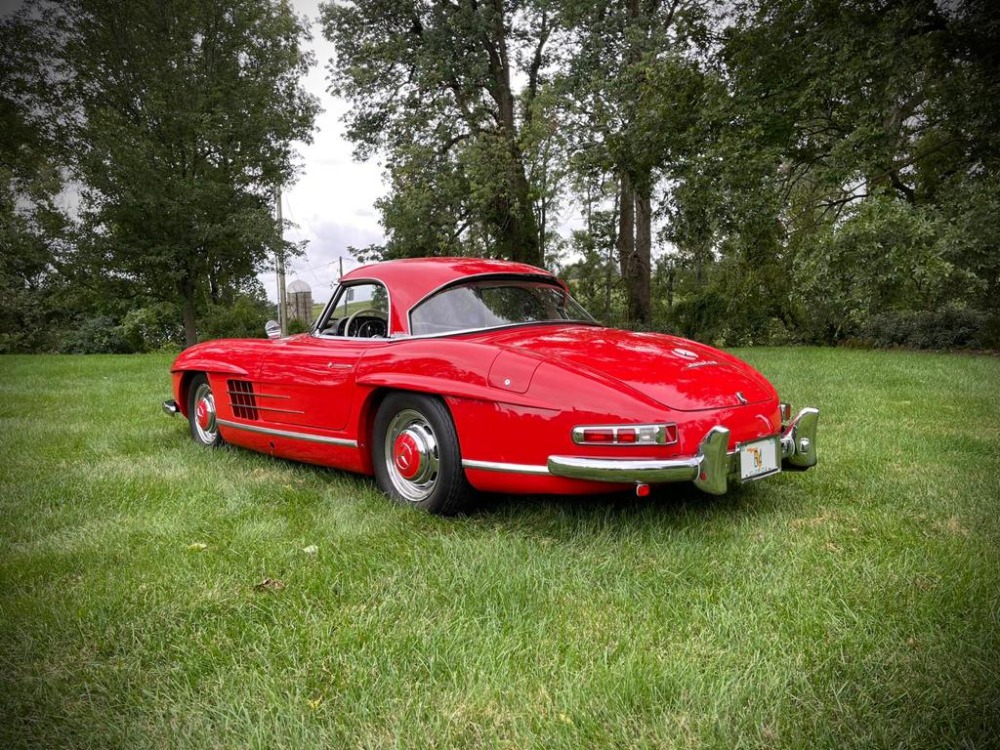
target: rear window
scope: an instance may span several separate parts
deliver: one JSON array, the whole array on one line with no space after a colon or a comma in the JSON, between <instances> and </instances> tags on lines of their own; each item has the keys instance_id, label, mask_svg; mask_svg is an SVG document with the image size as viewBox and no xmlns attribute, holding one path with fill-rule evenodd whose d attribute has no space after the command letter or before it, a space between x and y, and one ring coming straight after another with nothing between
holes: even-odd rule
<instances>
[{"instance_id":1,"label":"rear window","mask_svg":"<svg viewBox=\"0 0 1000 750\"><path fill-rule=\"evenodd\" d=\"M568 321L594 323L593 319L561 286L539 282L511 280L479 280L451 286L435 294L415 307L411 313L411 334L423 335L482 329L528 323Z\"/></svg>"}]
</instances>

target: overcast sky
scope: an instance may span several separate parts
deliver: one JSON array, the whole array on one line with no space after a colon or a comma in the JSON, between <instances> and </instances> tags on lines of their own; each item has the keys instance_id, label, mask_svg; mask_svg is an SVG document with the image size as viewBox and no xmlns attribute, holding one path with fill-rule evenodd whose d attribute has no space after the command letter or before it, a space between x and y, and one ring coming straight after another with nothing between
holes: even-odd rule
<instances>
[{"instance_id":1,"label":"overcast sky","mask_svg":"<svg viewBox=\"0 0 1000 750\"><path fill-rule=\"evenodd\" d=\"M327 298L339 275L339 259L343 256L345 272L359 265L347 252L347 246L362 247L385 240L373 204L383 193L381 168L375 162L357 163L352 158L352 146L345 138L341 119L347 108L346 103L327 93L327 65L333 54L333 45L323 38L318 20L320 0L292 0L296 13L309 18L313 38L311 45L317 61L302 84L308 91L318 97L324 111L316 119L313 144L297 144L301 173L296 183L285 189L282 202L284 218L297 225L286 231L286 239L293 242L308 241L305 255L286 263L286 284L298 278L312 286L314 300L318 302ZM260 275L270 299L277 300L276 275L272 272Z\"/></svg>"}]
</instances>

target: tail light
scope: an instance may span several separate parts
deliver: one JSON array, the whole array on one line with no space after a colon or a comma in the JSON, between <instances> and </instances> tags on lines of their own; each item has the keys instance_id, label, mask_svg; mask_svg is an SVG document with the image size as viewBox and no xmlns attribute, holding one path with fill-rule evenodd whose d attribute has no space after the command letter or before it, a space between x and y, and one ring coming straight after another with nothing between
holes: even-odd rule
<instances>
[{"instance_id":1,"label":"tail light","mask_svg":"<svg viewBox=\"0 0 1000 750\"><path fill-rule=\"evenodd\" d=\"M678 429L676 424L615 425L578 426L572 429L572 438L575 443L585 445L669 445L678 443Z\"/></svg>"}]
</instances>

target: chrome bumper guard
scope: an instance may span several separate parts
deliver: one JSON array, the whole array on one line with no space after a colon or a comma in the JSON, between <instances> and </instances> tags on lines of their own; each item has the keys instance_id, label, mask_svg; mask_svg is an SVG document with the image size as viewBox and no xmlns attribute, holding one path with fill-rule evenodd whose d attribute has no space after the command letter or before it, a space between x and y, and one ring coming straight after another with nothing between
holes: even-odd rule
<instances>
[{"instance_id":1,"label":"chrome bumper guard","mask_svg":"<svg viewBox=\"0 0 1000 750\"><path fill-rule=\"evenodd\" d=\"M661 460L651 459L602 459L561 456L550 456L547 463L548 471L554 475L568 478L618 483L637 483L650 484L691 481L704 492L720 495L727 491L730 475L739 473L739 452L727 452L730 431L720 425L711 428L701 442L698 453L694 457ZM816 440L819 410L809 407L803 409L782 431L779 441L783 469L804 470L817 464Z\"/></svg>"},{"instance_id":2,"label":"chrome bumper guard","mask_svg":"<svg viewBox=\"0 0 1000 750\"><path fill-rule=\"evenodd\" d=\"M167 415L172 416L176 415L179 411L179 407L175 400L171 399L163 402L162 407L163 410Z\"/></svg>"}]
</instances>

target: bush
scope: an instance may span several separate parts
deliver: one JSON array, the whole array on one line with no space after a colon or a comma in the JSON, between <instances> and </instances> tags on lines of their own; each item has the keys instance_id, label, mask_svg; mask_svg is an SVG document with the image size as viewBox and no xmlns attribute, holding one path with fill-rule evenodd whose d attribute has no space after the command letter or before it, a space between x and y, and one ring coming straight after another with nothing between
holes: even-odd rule
<instances>
[{"instance_id":1,"label":"bush","mask_svg":"<svg viewBox=\"0 0 1000 750\"><path fill-rule=\"evenodd\" d=\"M125 337L133 352L145 352L184 346L184 330L177 307L171 304L161 303L154 305L130 310L125 316L121 326Z\"/></svg>"},{"instance_id":2,"label":"bush","mask_svg":"<svg viewBox=\"0 0 1000 750\"><path fill-rule=\"evenodd\" d=\"M930 311L893 311L873 316L863 330L862 337L880 348L901 347L936 350L966 348L987 348L996 344L995 337L990 332L997 325L986 313L953 305L949 305L939 309Z\"/></svg>"},{"instance_id":3,"label":"bush","mask_svg":"<svg viewBox=\"0 0 1000 750\"><path fill-rule=\"evenodd\" d=\"M230 305L213 305L205 312L198 325L200 340L207 340L221 338L260 338L265 336L264 328L267 321L276 316L272 305L266 301L246 296L240 296Z\"/></svg>"},{"instance_id":4,"label":"bush","mask_svg":"<svg viewBox=\"0 0 1000 750\"><path fill-rule=\"evenodd\" d=\"M80 320L75 326L63 330L59 347L60 353L81 354L121 354L134 352L126 336L123 328L111 316L97 316Z\"/></svg>"},{"instance_id":5,"label":"bush","mask_svg":"<svg viewBox=\"0 0 1000 750\"><path fill-rule=\"evenodd\" d=\"M726 345L731 334L725 320L726 301L718 291L708 289L676 302L670 312L668 328L677 331L686 338L722 345Z\"/></svg>"}]
</instances>

